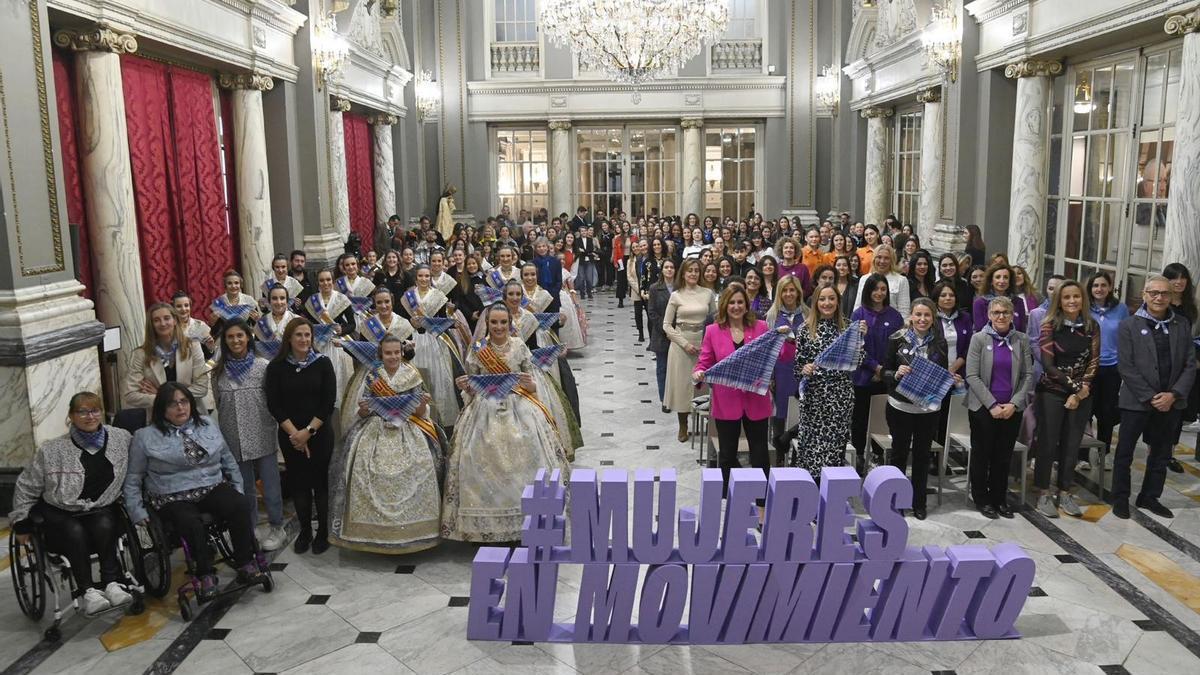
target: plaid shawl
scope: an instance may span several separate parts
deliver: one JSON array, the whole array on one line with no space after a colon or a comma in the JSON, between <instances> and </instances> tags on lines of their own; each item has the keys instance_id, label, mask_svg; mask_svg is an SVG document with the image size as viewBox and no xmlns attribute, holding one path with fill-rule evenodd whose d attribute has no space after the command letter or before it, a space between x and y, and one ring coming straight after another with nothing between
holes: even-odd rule
<instances>
[{"instance_id":1,"label":"plaid shawl","mask_svg":"<svg viewBox=\"0 0 1200 675\"><path fill-rule=\"evenodd\" d=\"M774 373L774 369L787 336L772 330L759 336L723 359L705 372L704 378L707 383L721 385L762 395L767 393Z\"/></svg>"},{"instance_id":2,"label":"plaid shawl","mask_svg":"<svg viewBox=\"0 0 1200 675\"><path fill-rule=\"evenodd\" d=\"M533 315L537 320L539 325L538 328L542 330L548 330L554 327L560 317L559 313L553 312L547 312L543 313L534 313Z\"/></svg>"},{"instance_id":3,"label":"plaid shawl","mask_svg":"<svg viewBox=\"0 0 1200 675\"><path fill-rule=\"evenodd\" d=\"M378 344L368 341L345 340L339 344L358 362L370 368L375 367L379 362L378 355Z\"/></svg>"},{"instance_id":4,"label":"plaid shawl","mask_svg":"<svg viewBox=\"0 0 1200 675\"><path fill-rule=\"evenodd\" d=\"M861 361L861 355L864 344L864 336L856 324L852 322L847 329L842 332L831 345L821 352L814 361L816 367L830 370L850 372L857 369Z\"/></svg>"},{"instance_id":5,"label":"plaid shawl","mask_svg":"<svg viewBox=\"0 0 1200 675\"><path fill-rule=\"evenodd\" d=\"M258 355L266 359L271 360L277 355L281 345L280 340L259 340L255 342L255 350Z\"/></svg>"},{"instance_id":6,"label":"plaid shawl","mask_svg":"<svg viewBox=\"0 0 1200 675\"><path fill-rule=\"evenodd\" d=\"M503 300L503 293L501 290L477 283L475 290L477 294L486 306Z\"/></svg>"},{"instance_id":7,"label":"plaid shawl","mask_svg":"<svg viewBox=\"0 0 1200 675\"><path fill-rule=\"evenodd\" d=\"M368 297L353 296L347 295L347 296L351 303L354 313L360 315L370 313L373 308L373 300Z\"/></svg>"},{"instance_id":8,"label":"plaid shawl","mask_svg":"<svg viewBox=\"0 0 1200 675\"><path fill-rule=\"evenodd\" d=\"M369 410L388 421L393 422L404 420L413 415L421 403L424 395L420 389L403 394L384 396L371 396L364 399Z\"/></svg>"},{"instance_id":9,"label":"plaid shawl","mask_svg":"<svg viewBox=\"0 0 1200 675\"><path fill-rule=\"evenodd\" d=\"M418 322L423 322L427 331L431 333L435 336L439 336L445 333L457 324L454 318L434 317L427 316L418 318Z\"/></svg>"},{"instance_id":10,"label":"plaid shawl","mask_svg":"<svg viewBox=\"0 0 1200 675\"><path fill-rule=\"evenodd\" d=\"M221 319L225 321L230 321L246 319L253 308L249 305L231 305L223 294L213 301L211 308L214 313Z\"/></svg>"},{"instance_id":11,"label":"plaid shawl","mask_svg":"<svg viewBox=\"0 0 1200 675\"><path fill-rule=\"evenodd\" d=\"M255 361L255 355L251 353L240 359L234 358L230 356L225 356L224 363L226 372L234 382L240 384L244 381L245 377L253 366Z\"/></svg>"},{"instance_id":12,"label":"plaid shawl","mask_svg":"<svg viewBox=\"0 0 1200 675\"><path fill-rule=\"evenodd\" d=\"M532 358L532 362L542 370L547 371L556 366L558 359L565 351L565 347L560 344L556 344L545 347L542 347L531 350Z\"/></svg>"},{"instance_id":13,"label":"plaid shawl","mask_svg":"<svg viewBox=\"0 0 1200 675\"><path fill-rule=\"evenodd\" d=\"M953 376L945 369L926 358L916 357L909 364L912 370L899 381L895 391L908 399L915 405L930 411L937 410L946 394L954 383Z\"/></svg>"},{"instance_id":14,"label":"plaid shawl","mask_svg":"<svg viewBox=\"0 0 1200 675\"><path fill-rule=\"evenodd\" d=\"M513 392L518 382L520 373L516 372L507 372L509 373L469 375L469 383L472 390L488 399L501 400Z\"/></svg>"},{"instance_id":15,"label":"plaid shawl","mask_svg":"<svg viewBox=\"0 0 1200 675\"><path fill-rule=\"evenodd\" d=\"M324 349L335 336L337 324L313 324L313 342L316 349Z\"/></svg>"}]
</instances>

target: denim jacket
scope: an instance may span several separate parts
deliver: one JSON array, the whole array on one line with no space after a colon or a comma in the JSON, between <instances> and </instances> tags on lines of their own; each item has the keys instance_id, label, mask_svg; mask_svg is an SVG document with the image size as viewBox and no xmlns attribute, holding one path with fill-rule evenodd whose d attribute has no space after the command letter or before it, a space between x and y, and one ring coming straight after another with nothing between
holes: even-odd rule
<instances>
[{"instance_id":1,"label":"denim jacket","mask_svg":"<svg viewBox=\"0 0 1200 675\"><path fill-rule=\"evenodd\" d=\"M125 508L134 522L140 522L148 516L144 502L144 494L165 495L216 485L227 480L243 493L242 477L236 461L228 447L215 421L205 415L199 425L187 425L180 431L171 431L165 434L153 425L137 430L130 447L127 472L124 484ZM185 455L182 433L189 435L209 452L197 465Z\"/></svg>"}]
</instances>

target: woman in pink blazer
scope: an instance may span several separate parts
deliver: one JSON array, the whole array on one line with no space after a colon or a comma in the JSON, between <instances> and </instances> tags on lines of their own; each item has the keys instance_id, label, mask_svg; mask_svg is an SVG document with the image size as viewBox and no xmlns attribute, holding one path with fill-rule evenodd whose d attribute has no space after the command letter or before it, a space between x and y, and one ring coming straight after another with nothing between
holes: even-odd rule
<instances>
[{"instance_id":1,"label":"woman in pink blazer","mask_svg":"<svg viewBox=\"0 0 1200 675\"><path fill-rule=\"evenodd\" d=\"M718 462L727 488L730 470L741 466L737 456L739 438L743 430L748 443L751 466L767 471L770 467L768 449L768 421L772 411L772 400L769 393L760 395L721 385L713 384L711 413L718 437ZM735 284L725 289L718 301L716 322L706 327L699 358L693 373L693 380L698 384L703 382L705 371L735 351L769 330L766 323L758 319L750 308L750 300L743 286Z\"/></svg>"}]
</instances>

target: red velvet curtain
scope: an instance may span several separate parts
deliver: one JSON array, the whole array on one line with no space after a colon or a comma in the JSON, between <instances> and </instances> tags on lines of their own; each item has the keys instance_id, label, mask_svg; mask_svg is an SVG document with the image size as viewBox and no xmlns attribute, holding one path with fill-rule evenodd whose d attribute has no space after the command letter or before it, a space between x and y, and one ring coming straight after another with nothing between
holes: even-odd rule
<instances>
[{"instance_id":1,"label":"red velvet curtain","mask_svg":"<svg viewBox=\"0 0 1200 675\"><path fill-rule=\"evenodd\" d=\"M74 65L71 55L56 49L52 52L53 71L59 129L64 191L66 198L66 214L69 223L78 227L79 239L78 261L79 281L85 286L84 297L92 297L92 267L86 218L86 209L81 180L80 156L78 150L76 109L74 85Z\"/></svg>"},{"instance_id":2,"label":"red velvet curtain","mask_svg":"<svg viewBox=\"0 0 1200 675\"><path fill-rule=\"evenodd\" d=\"M221 273L234 266L235 236L228 221L212 76L134 56L122 56L122 73L146 302L167 301L180 288L192 295L198 315L205 316L209 302L223 291Z\"/></svg>"},{"instance_id":3,"label":"red velvet curtain","mask_svg":"<svg viewBox=\"0 0 1200 675\"><path fill-rule=\"evenodd\" d=\"M375 221L375 205L371 131L365 115L346 112L343 116L347 173L347 186L350 210L351 230L360 235L364 251L373 248Z\"/></svg>"}]
</instances>

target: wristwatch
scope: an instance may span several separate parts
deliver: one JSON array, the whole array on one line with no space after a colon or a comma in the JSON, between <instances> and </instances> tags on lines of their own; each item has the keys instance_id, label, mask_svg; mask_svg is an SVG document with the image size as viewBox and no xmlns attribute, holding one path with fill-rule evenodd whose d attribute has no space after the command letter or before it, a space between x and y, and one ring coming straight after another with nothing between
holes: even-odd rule
<instances>
[{"instance_id":1,"label":"wristwatch","mask_svg":"<svg viewBox=\"0 0 1200 675\"><path fill-rule=\"evenodd\" d=\"M317 431L318 430L310 426L308 426L307 428L306 426L306 431L312 436L316 434Z\"/></svg>"}]
</instances>

